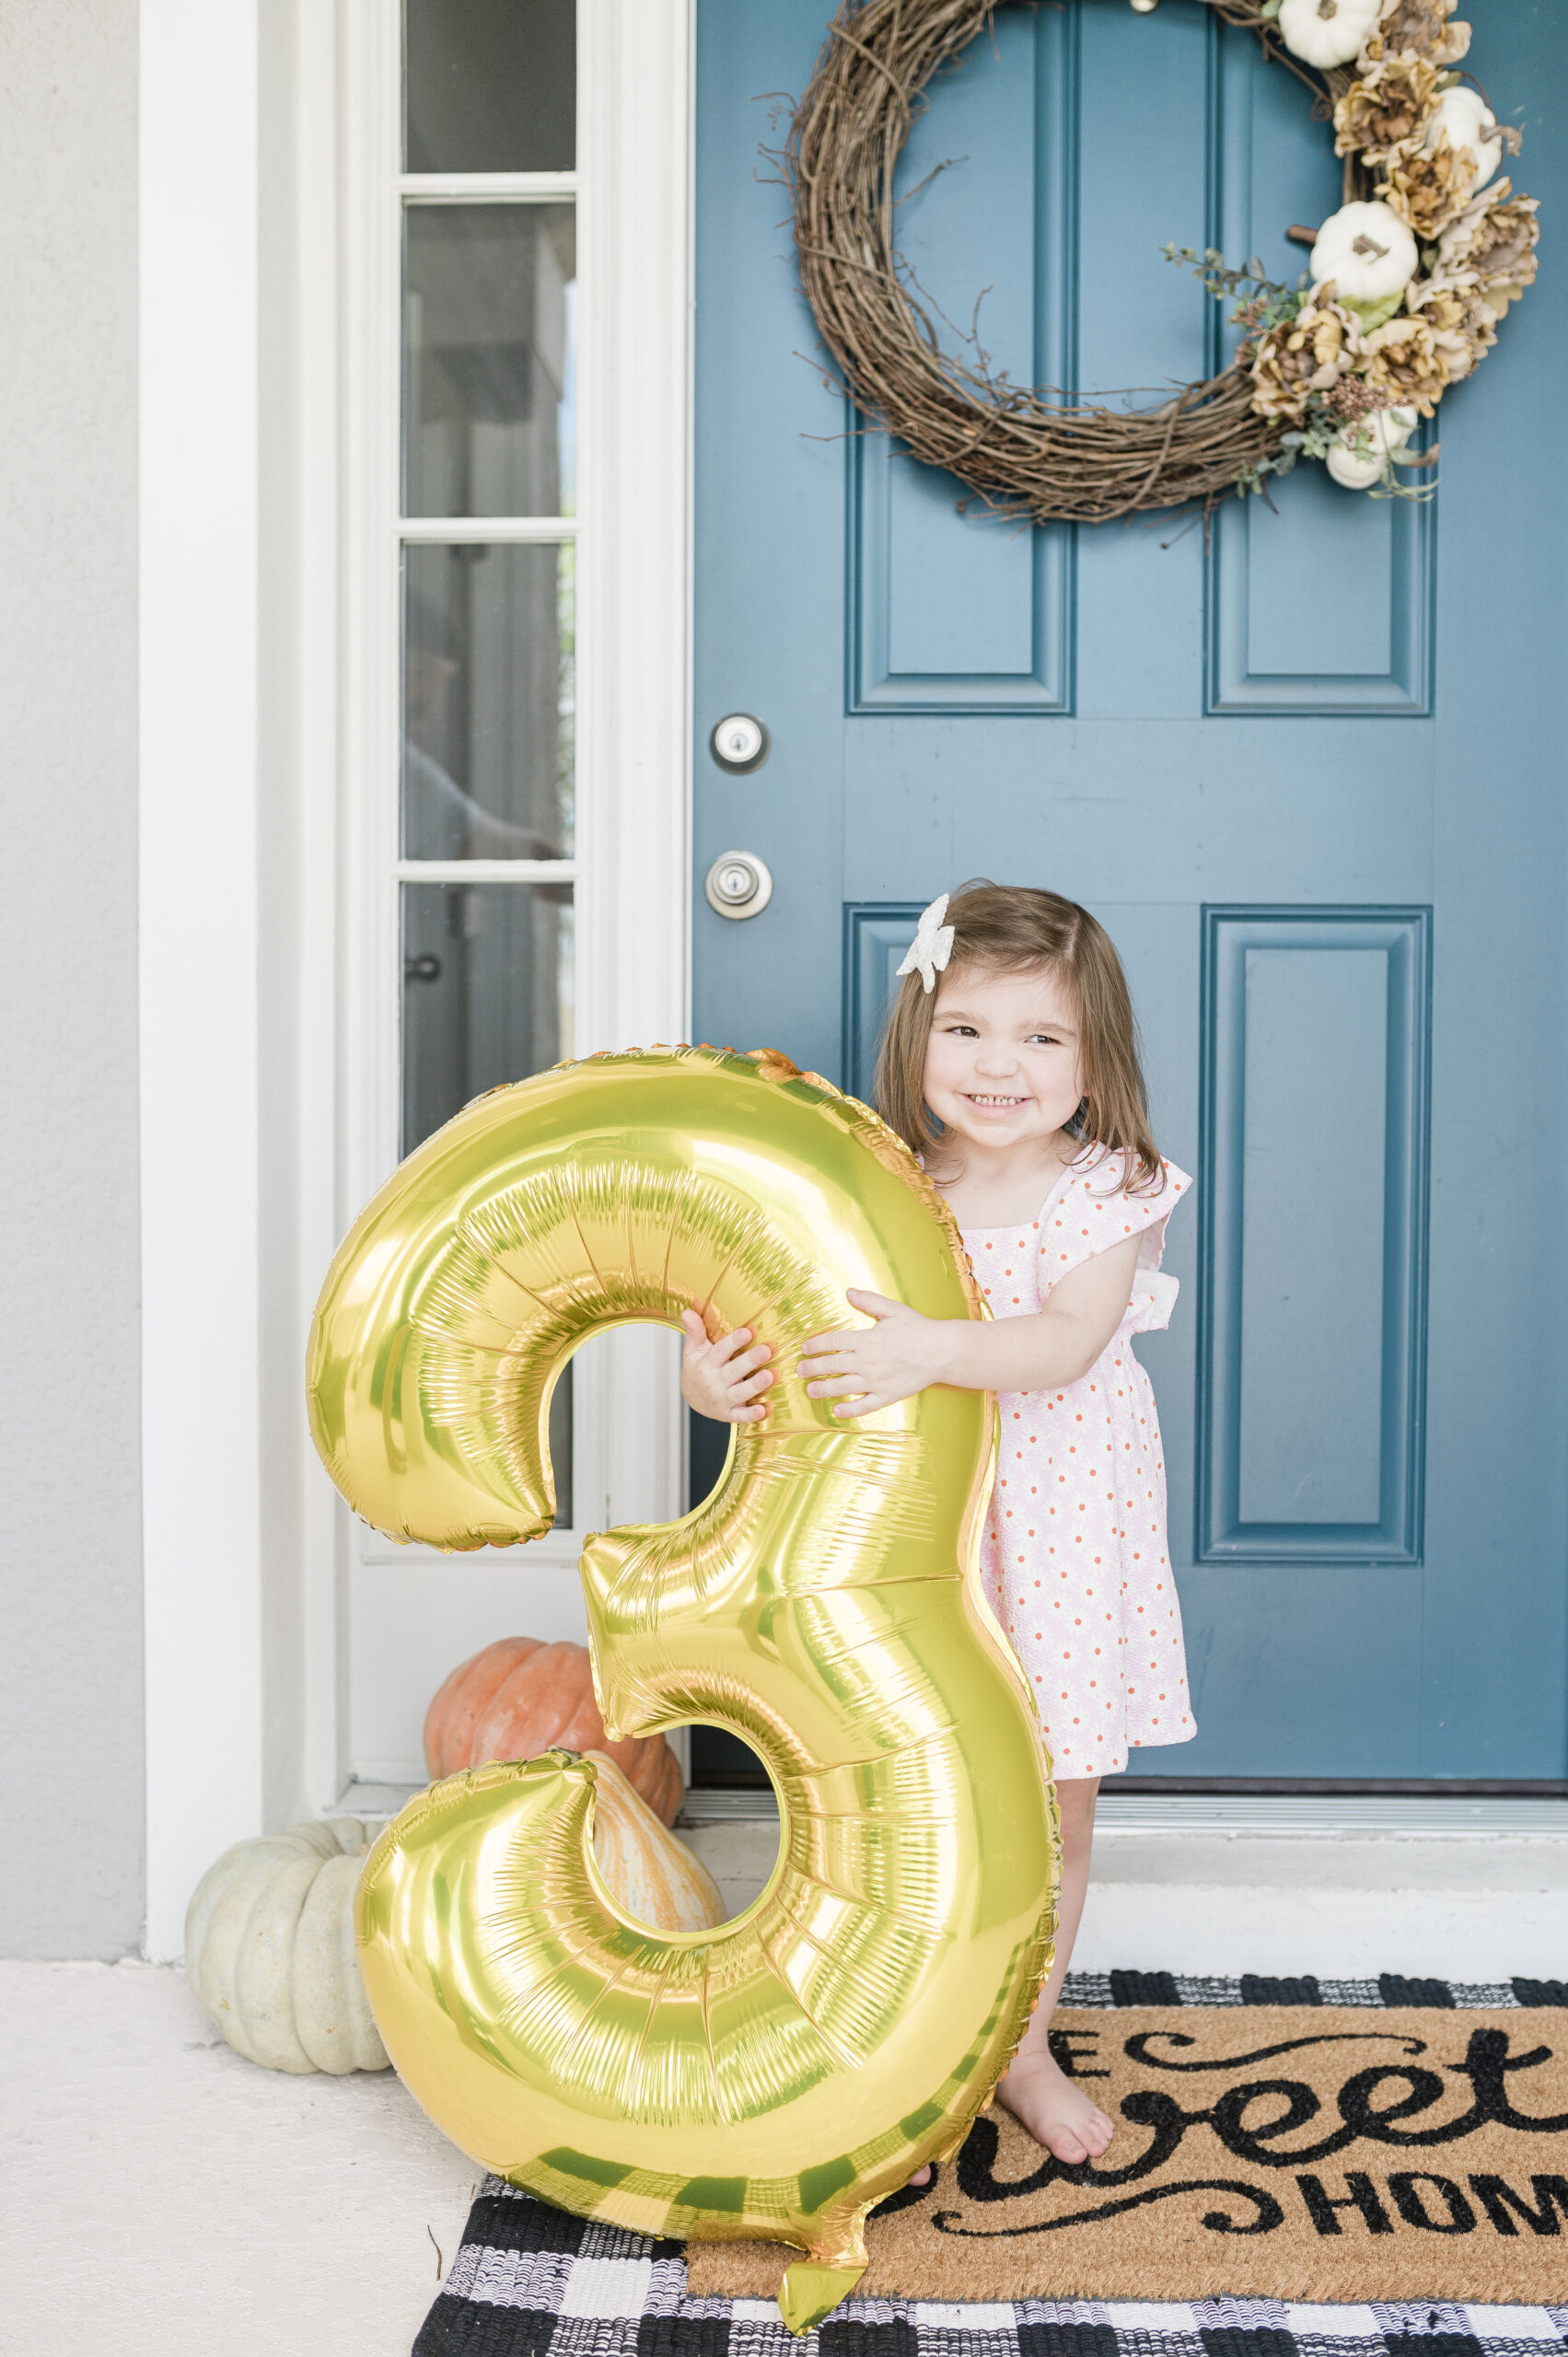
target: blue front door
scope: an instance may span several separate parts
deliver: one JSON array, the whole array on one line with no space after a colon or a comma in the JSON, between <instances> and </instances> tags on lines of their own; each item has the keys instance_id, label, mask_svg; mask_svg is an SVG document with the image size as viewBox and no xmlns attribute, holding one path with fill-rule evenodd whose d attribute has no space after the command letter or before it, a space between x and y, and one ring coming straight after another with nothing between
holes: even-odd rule
<instances>
[{"instance_id":1,"label":"blue front door","mask_svg":"<svg viewBox=\"0 0 1568 2357\"><path fill-rule=\"evenodd\" d=\"M1551 276L1562 210L1568 9L1520 0L1474 0L1472 59L1500 113L1527 125L1518 183L1541 197L1550 243L1541 286L1506 319L1498 350L1442 410L1441 497L1420 507L1342 492L1316 467L1185 533L1181 517L1032 532L957 513L958 486L866 433L823 379L796 277L785 197L758 151L781 136L771 93L801 91L824 37L828 0L699 0L695 1037L774 1046L862 1093L889 977L923 901L973 875L1048 886L1090 904L1119 942L1138 1000L1161 1144L1201 1181L1197 1207L1173 1221L1167 1261L1184 1288L1172 1330L1141 1345L1159 1398L1200 1738L1133 1767L1184 1777L1559 1781L1568 1775L1567 1304L1557 1211L1568 1169L1562 1007L1566 818L1561 755L1563 310ZM1213 245L1294 279L1304 257L1283 235L1340 203L1340 168L1300 87L1193 0L1135 15L1121 0L1010 6L937 87L905 154L903 221L902 246L934 307L981 343L1020 381L1154 388L1207 373L1214 308L1160 247ZM759 854L774 879L765 911L735 923L703 900L709 865L726 850ZM734 774L708 750L713 725L735 712L759 716L772 736L763 765Z\"/></svg>"}]
</instances>

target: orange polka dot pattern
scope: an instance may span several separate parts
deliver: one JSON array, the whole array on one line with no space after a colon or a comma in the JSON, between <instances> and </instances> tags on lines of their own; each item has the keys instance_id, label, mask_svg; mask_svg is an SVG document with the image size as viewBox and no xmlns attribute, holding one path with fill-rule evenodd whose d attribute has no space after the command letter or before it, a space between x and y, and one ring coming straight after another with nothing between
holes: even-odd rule
<instances>
[{"instance_id":1,"label":"orange polka dot pattern","mask_svg":"<svg viewBox=\"0 0 1568 2357\"><path fill-rule=\"evenodd\" d=\"M1178 1283L1159 1271L1167 1217L1192 1182L1170 1164L1159 1196L1117 1193L1121 1157L1113 1155L1088 1170L1068 1170L1029 1229L964 1229L964 1244L995 1317L1039 1313L1061 1275L1137 1233L1141 1258L1128 1310L1106 1351L1080 1380L1062 1390L998 1395L1001 1456L981 1555L984 1591L1029 1680L1057 1775L1087 1778L1125 1769L1129 1747L1185 1742L1196 1734L1189 1699L1180 1611L1167 1552L1163 1456L1152 1386L1131 1347L1133 1334L1168 1326Z\"/></svg>"}]
</instances>

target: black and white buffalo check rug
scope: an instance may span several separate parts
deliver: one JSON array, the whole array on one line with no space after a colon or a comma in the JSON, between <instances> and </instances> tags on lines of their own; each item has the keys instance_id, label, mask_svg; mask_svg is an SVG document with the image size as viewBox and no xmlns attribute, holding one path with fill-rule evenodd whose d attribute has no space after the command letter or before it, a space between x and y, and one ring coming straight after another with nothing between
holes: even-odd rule
<instances>
[{"instance_id":1,"label":"black and white buffalo check rug","mask_svg":"<svg viewBox=\"0 0 1568 2357\"><path fill-rule=\"evenodd\" d=\"M1157 2067L1130 2121L1156 2123L1151 2142L1113 2169L1047 2167L999 2186L986 2173L947 2169L925 2207L888 2222L865 2289L798 2342L785 2330L773 2297L744 2296L788 2255L753 2245L692 2247L652 2238L567 2215L493 2177L483 2182L449 2274L414 2344L413 2357L1568 2357L1568 2109L1561 2097L1568 2050L1568 1986L1524 1980L1484 1987L1387 1975L1374 1981L1231 1980L1122 1973L1070 1978L1064 2003L1081 2064L1101 2038ZM928 2223L939 2268L958 2235L966 2297L932 2298L915 2224ZM1188 2298L1124 2297L1128 2249L1144 2254L1139 2292L1203 2291ZM1371 2138L1376 2174L1330 2105ZM1019 2297L1026 2286L1109 2296ZM1323 2296L1349 2261L1353 2292ZM889 2295L889 2267L912 2295ZM1219 2136L1219 2158L1196 2147Z\"/></svg>"}]
</instances>

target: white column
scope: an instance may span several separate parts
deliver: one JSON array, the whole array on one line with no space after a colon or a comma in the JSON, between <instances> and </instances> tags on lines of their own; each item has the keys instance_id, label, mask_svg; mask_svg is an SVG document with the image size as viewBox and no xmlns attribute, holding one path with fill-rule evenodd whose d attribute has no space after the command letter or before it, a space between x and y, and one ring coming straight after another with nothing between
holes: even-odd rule
<instances>
[{"instance_id":1,"label":"white column","mask_svg":"<svg viewBox=\"0 0 1568 2357\"><path fill-rule=\"evenodd\" d=\"M140 987L148 1955L160 1959L180 1952L184 1908L198 1876L226 1842L261 1829L261 1703L259 1375L257 877L258 312L257 165L259 75L257 0L143 0L141 11L141 782Z\"/></svg>"}]
</instances>

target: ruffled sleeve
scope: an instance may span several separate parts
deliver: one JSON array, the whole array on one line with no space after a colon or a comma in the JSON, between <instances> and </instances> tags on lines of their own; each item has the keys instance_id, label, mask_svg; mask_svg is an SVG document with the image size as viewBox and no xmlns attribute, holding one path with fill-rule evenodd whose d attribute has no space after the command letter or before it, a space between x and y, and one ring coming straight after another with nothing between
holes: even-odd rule
<instances>
[{"instance_id":1,"label":"ruffled sleeve","mask_svg":"<svg viewBox=\"0 0 1568 2357\"><path fill-rule=\"evenodd\" d=\"M1130 1194L1119 1191L1124 1158L1113 1153L1083 1171L1074 1170L1048 1211L1041 1226L1040 1287L1042 1303L1051 1286L1074 1267L1137 1235L1139 1238L1138 1266L1123 1329L1136 1333L1167 1327L1179 1291L1178 1280L1161 1271L1167 1221L1193 1182L1169 1161L1163 1162L1164 1190Z\"/></svg>"}]
</instances>

